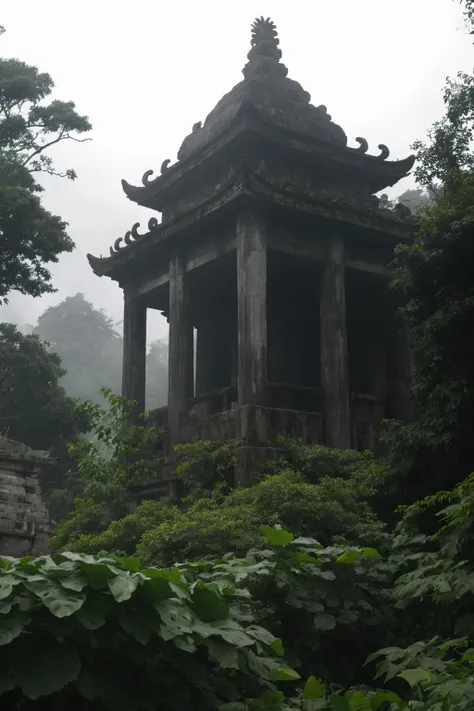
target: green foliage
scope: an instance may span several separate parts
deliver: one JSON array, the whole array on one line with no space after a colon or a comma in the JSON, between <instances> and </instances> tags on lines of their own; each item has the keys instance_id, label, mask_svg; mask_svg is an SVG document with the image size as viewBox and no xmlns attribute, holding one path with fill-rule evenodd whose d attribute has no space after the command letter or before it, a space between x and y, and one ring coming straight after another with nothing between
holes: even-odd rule
<instances>
[{"instance_id":1,"label":"green foliage","mask_svg":"<svg viewBox=\"0 0 474 711\"><path fill-rule=\"evenodd\" d=\"M236 462L235 445L231 442L216 442L196 439L190 443L177 445L174 450L178 460L174 473L177 477L181 479L193 499L197 499L206 496L206 490L211 490L216 486L221 485L226 492L230 490L233 484Z\"/></svg>"},{"instance_id":2,"label":"green foliage","mask_svg":"<svg viewBox=\"0 0 474 711\"><path fill-rule=\"evenodd\" d=\"M473 138L474 120L474 76L459 71L456 82L448 79L444 90L443 99L446 106L446 112L444 117L433 125L428 133L429 143L425 144L421 141L414 142L413 149L417 151L418 164L415 170L415 175L420 185L425 186L437 193L437 187L441 183L449 192L455 188L458 181L462 179L466 172L471 172L474 166L471 144Z\"/></svg>"},{"instance_id":3,"label":"green foliage","mask_svg":"<svg viewBox=\"0 0 474 711\"><path fill-rule=\"evenodd\" d=\"M23 335L14 325L2 323L0 327L0 432L9 438L18 440L34 448L45 450L52 448L54 455L59 456L65 453L67 442L75 439L79 431L84 429L87 423L86 413L76 412L74 400L66 396L64 389L58 383L64 372L60 358L55 354L50 353L36 335ZM42 482L47 490L52 483Z\"/></svg>"},{"instance_id":4,"label":"green foliage","mask_svg":"<svg viewBox=\"0 0 474 711\"><path fill-rule=\"evenodd\" d=\"M399 196L398 201L410 209L412 215L421 215L433 204L434 194L428 190L416 189L407 190Z\"/></svg>"},{"instance_id":5,"label":"green foliage","mask_svg":"<svg viewBox=\"0 0 474 711\"><path fill-rule=\"evenodd\" d=\"M155 524L144 530L148 509L144 512L142 504L122 521L118 521L98 536L80 536L76 528L74 538L64 538L62 532L72 526L72 520L59 526L55 535L55 545L72 547L77 550L90 551L123 549L123 527L131 533L126 550L138 553L143 560L166 565L182 559L195 559L207 556L221 556L228 552L243 555L248 549L263 543L259 524L282 525L290 531L316 537L326 544L336 543L383 544L385 537L382 526L366 501L366 489L356 482L326 477L317 484L308 484L300 474L288 470L268 477L253 487L233 491L228 495L220 486L204 497L196 500L191 496L180 506L164 503L156 508L157 518Z\"/></svg>"},{"instance_id":6,"label":"green foliage","mask_svg":"<svg viewBox=\"0 0 474 711\"><path fill-rule=\"evenodd\" d=\"M155 471L151 467L153 452L160 434L154 427L147 425L145 417L141 425L130 426L125 424L136 404L114 395L110 391L102 390L108 404L107 409L88 401L76 407L78 412L88 420L89 427L95 438L72 443L69 448L70 457L77 462L77 471L68 483L71 489L79 495L74 502L74 506L67 519L58 525L52 539L52 548L73 547L82 534L103 531L114 521L122 518L130 512L132 503L129 491L130 486L145 483L155 476Z\"/></svg>"},{"instance_id":7,"label":"green foliage","mask_svg":"<svg viewBox=\"0 0 474 711\"><path fill-rule=\"evenodd\" d=\"M68 297L58 305L50 307L39 317L35 332L50 345L51 350L60 356L66 372L62 380L62 385L70 395L94 402L103 402L100 389L107 388L114 392L120 391L122 356L122 340L115 330L112 322L103 311L94 309L91 303L86 301L83 294L79 293L72 297Z\"/></svg>"},{"instance_id":8,"label":"green foliage","mask_svg":"<svg viewBox=\"0 0 474 711\"><path fill-rule=\"evenodd\" d=\"M0 271L0 303L5 300L11 290L34 296L54 291L46 264L57 262L59 254L72 251L74 245L66 232L66 223L43 207L37 194L43 189L33 178L33 173L42 172L75 179L77 174L71 168L61 173L55 169L52 158L47 152L50 147L64 140L81 141L77 136L90 131L91 126L87 118L77 113L73 102L52 101L48 104L43 103L55 87L50 76L16 59L0 59L0 228L1 248Z\"/></svg>"},{"instance_id":9,"label":"green foliage","mask_svg":"<svg viewBox=\"0 0 474 711\"><path fill-rule=\"evenodd\" d=\"M319 445L307 445L297 440L279 436L275 444L282 452L282 458L274 462L268 462L265 471L277 472L284 468L290 468L301 473L305 480L311 483L318 483L323 477L330 477L356 481L367 487L367 493L378 488L384 480L386 472L385 463L380 459L376 459L372 452L361 452L354 450L341 450Z\"/></svg>"},{"instance_id":10,"label":"green foliage","mask_svg":"<svg viewBox=\"0 0 474 711\"><path fill-rule=\"evenodd\" d=\"M68 297L57 305L49 308L39 317L35 330L38 335L49 343L51 350L60 355L66 372L61 382L67 393L81 399L103 404L102 389L106 388L114 392L119 392L121 388L123 343L121 335L116 332L113 322L103 310L94 308L92 304L85 299L83 294L79 293L74 296ZM148 410L166 404L167 392L167 344L162 341L155 341L150 347L147 357L147 402Z\"/></svg>"},{"instance_id":11,"label":"green foliage","mask_svg":"<svg viewBox=\"0 0 474 711\"><path fill-rule=\"evenodd\" d=\"M96 557L65 553L41 558L0 559L0 695L3 708L29 707L28 702L44 697L57 708L73 705L81 700L94 703L96 709L206 709L275 688L275 681L297 680L299 675L283 662L281 641L255 623L248 602L248 593L216 575L207 583L193 567L184 565L170 569L140 569L137 559L120 557ZM212 575L212 565L206 567Z\"/></svg>"},{"instance_id":12,"label":"green foliage","mask_svg":"<svg viewBox=\"0 0 474 711\"><path fill-rule=\"evenodd\" d=\"M472 469L472 448L474 413L474 349L472 339L466 336L474 329L474 288L472 278L474 263L474 178L471 145L474 122L474 77L460 73L456 82L448 81L444 96L446 107L445 117L431 128L428 144L416 143L418 163L416 174L420 185L438 193L431 208L424 213L417 236L412 244L399 245L395 253L392 282L412 336L415 366L413 376L414 394L418 404L419 416L417 421L408 425L394 424L386 434L392 456L392 468L398 478L402 500L408 503L464 479Z\"/></svg>"}]
</instances>

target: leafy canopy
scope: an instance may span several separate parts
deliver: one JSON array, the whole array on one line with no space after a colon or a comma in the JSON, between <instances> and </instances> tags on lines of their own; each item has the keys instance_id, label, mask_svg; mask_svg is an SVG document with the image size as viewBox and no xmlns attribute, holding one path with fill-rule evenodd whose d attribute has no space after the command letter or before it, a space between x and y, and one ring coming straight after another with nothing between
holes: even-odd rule
<instances>
[{"instance_id":1,"label":"leafy canopy","mask_svg":"<svg viewBox=\"0 0 474 711\"><path fill-rule=\"evenodd\" d=\"M64 374L60 357L53 353L49 353L44 343L36 335L24 335L12 324L0 323L0 430L4 435L21 441L36 449L53 449L56 455L65 450L67 443L72 440L87 421L75 411L75 401L67 396L59 381Z\"/></svg>"},{"instance_id":2,"label":"leafy canopy","mask_svg":"<svg viewBox=\"0 0 474 711\"><path fill-rule=\"evenodd\" d=\"M48 212L41 203L39 193L44 189L33 177L41 172L73 179L77 177L73 168L58 172L48 151L53 146L66 140L83 141L79 136L92 130L89 120L76 112L74 103L55 100L45 103L55 86L49 74L43 73L19 60L0 58L0 239L1 243L0 266L0 303L5 302L12 289L33 296L54 291L49 270L45 265L57 262L60 253L72 251L74 245L66 232L67 224L59 217Z\"/></svg>"}]
</instances>

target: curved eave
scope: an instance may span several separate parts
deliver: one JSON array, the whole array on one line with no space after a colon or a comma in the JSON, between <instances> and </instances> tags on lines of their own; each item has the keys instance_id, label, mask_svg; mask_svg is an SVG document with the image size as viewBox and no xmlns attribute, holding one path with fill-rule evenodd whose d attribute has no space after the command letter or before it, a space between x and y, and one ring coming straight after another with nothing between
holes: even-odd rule
<instances>
[{"instance_id":1,"label":"curved eave","mask_svg":"<svg viewBox=\"0 0 474 711\"><path fill-rule=\"evenodd\" d=\"M89 253L86 255L89 263L94 273L98 276L104 276L107 272L109 267L114 260L114 256L108 257L97 257Z\"/></svg>"}]
</instances>

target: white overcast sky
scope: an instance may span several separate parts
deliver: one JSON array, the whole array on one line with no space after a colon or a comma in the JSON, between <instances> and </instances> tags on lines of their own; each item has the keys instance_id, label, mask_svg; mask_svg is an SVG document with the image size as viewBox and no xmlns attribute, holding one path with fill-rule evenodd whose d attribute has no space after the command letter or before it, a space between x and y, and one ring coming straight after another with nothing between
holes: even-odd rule
<instances>
[{"instance_id":1,"label":"white overcast sky","mask_svg":"<svg viewBox=\"0 0 474 711\"><path fill-rule=\"evenodd\" d=\"M0 22L8 31L0 40L0 55L18 58L50 73L56 83L55 98L75 101L78 111L88 115L93 125L92 143L59 145L53 154L59 168L75 167L79 177L75 183L52 178L45 180L44 205L70 223L70 234L77 244L74 254L63 257L54 269L54 281L59 293L35 300L13 294L9 303L25 322L33 323L46 307L80 291L98 307L105 308L116 321L121 320L122 295L116 284L92 274L85 253L107 254L110 244L137 220L147 221L151 213L130 203L121 191L120 178L139 185L142 174L149 169L157 170L165 158L175 159L180 144L196 121L203 120L222 95L240 80L250 41L250 24L257 15L271 16L278 28L283 58L291 76L311 93L313 104L325 104L334 120L345 129L351 146L355 136L366 136L372 153L380 142L387 144L394 159L408 156L413 140L424 137L430 124L443 114L441 94L446 76L454 77L458 70L472 71L473 43L462 28L462 10L458 0L244 0L239 2L175 0L171 2L158 0L83 0L79 3L56 0L2 0ZM156 314L149 321L151 338L166 334L166 322ZM398 194L413 184L410 177L398 185Z\"/></svg>"}]
</instances>

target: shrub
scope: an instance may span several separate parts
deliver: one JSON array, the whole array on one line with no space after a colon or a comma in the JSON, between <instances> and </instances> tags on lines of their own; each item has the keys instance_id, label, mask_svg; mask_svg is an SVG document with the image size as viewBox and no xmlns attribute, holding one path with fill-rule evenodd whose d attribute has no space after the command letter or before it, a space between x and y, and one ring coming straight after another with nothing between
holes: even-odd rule
<instances>
[{"instance_id":1,"label":"shrub","mask_svg":"<svg viewBox=\"0 0 474 711\"><path fill-rule=\"evenodd\" d=\"M274 688L275 681L297 679L298 675L279 658L283 653L282 643L266 630L256 625L247 602L249 595L228 580L220 583L216 576L211 583L202 580L194 569L186 566L170 569L139 569L138 560L131 558L82 556L71 552L38 558L0 559L0 696L2 709L29 708L36 699L46 696L49 708L80 708L79 703L85 700L96 710L109 709L136 711L199 709L206 710Z\"/></svg>"}]
</instances>

